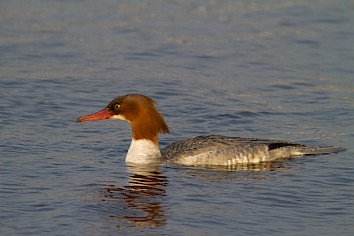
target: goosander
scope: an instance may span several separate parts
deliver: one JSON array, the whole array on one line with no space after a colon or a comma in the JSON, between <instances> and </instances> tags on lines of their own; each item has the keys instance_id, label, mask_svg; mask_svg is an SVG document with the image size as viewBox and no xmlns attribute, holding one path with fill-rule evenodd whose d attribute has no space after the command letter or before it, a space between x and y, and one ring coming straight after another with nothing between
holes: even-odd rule
<instances>
[{"instance_id":1,"label":"goosander","mask_svg":"<svg viewBox=\"0 0 354 236\"><path fill-rule=\"evenodd\" d=\"M112 100L107 107L96 113L78 118L78 122L112 119L126 120L130 123L132 131L132 140L125 161L126 163L143 164L153 164L172 163L184 165L218 165L229 166L239 164L252 164L276 160L274 159L296 157L305 155L328 154L347 150L341 147L327 146L317 147L304 145L285 141L267 139L232 137L217 135L198 136L175 142L160 150L158 140L159 133L169 133L170 129L159 112L154 101L149 97L138 94L128 94L130 95L120 96Z\"/></svg>"}]
</instances>

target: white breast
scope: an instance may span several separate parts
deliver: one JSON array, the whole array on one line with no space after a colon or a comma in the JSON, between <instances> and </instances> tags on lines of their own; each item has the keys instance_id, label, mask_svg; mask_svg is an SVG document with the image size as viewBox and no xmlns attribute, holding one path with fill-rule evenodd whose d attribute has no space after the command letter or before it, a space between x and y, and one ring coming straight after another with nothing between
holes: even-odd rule
<instances>
[{"instance_id":1,"label":"white breast","mask_svg":"<svg viewBox=\"0 0 354 236\"><path fill-rule=\"evenodd\" d=\"M138 140L132 139L132 141L127 154L126 157L125 161L128 163L143 164L160 163L161 161L161 155L160 151L159 146L150 140L144 139L140 139Z\"/></svg>"}]
</instances>

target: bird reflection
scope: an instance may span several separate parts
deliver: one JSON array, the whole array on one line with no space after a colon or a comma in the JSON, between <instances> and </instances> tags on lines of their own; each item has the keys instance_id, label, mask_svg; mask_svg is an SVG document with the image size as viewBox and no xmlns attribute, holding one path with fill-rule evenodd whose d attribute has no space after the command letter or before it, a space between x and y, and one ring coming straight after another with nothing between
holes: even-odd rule
<instances>
[{"instance_id":1,"label":"bird reflection","mask_svg":"<svg viewBox=\"0 0 354 236\"><path fill-rule=\"evenodd\" d=\"M103 184L104 190L104 201L109 201L118 204L120 209L117 211L117 215L110 216L110 218L119 221L123 220L130 225L136 227L143 227L154 228L162 226L166 224L165 207L162 203L166 195L167 178L160 173L159 166L138 166L128 166L128 169L131 173L128 185L122 187L116 186L113 184Z\"/></svg>"},{"instance_id":2,"label":"bird reflection","mask_svg":"<svg viewBox=\"0 0 354 236\"><path fill-rule=\"evenodd\" d=\"M288 169L289 168L284 165L284 160L281 160L277 161L270 161L258 163L243 163L225 166L203 166L200 168L213 170L228 171L248 171L253 172L274 171L283 171Z\"/></svg>"},{"instance_id":3,"label":"bird reflection","mask_svg":"<svg viewBox=\"0 0 354 236\"><path fill-rule=\"evenodd\" d=\"M284 162L285 160L277 162L268 162L253 164L242 164L226 166L199 166L196 168L187 168L178 170L180 173L186 175L205 181L219 182L234 181L256 181L263 180L275 177L277 173L287 171L291 168L290 161Z\"/></svg>"},{"instance_id":4,"label":"bird reflection","mask_svg":"<svg viewBox=\"0 0 354 236\"><path fill-rule=\"evenodd\" d=\"M105 214L109 215L108 220L113 221L116 226L120 228L132 227L139 228L157 228L166 225L166 213L167 209L166 192L168 181L167 177L161 174L159 166L147 166L136 165L132 166L127 166L130 176L127 185L123 186L114 182L107 182L101 183L103 187L103 193L100 199L104 204L102 209L106 209ZM266 162L268 163L229 166L223 167L207 166L201 167L177 168L178 172L201 179L214 182L258 180L266 179L271 177L270 172L286 171L290 167L283 162Z\"/></svg>"}]
</instances>

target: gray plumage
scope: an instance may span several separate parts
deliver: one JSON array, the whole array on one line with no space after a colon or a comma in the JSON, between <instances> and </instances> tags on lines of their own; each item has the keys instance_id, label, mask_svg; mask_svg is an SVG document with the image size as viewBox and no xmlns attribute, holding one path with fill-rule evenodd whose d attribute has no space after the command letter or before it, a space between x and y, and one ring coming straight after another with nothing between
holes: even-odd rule
<instances>
[{"instance_id":1,"label":"gray plumage","mask_svg":"<svg viewBox=\"0 0 354 236\"><path fill-rule=\"evenodd\" d=\"M252 163L258 163L283 158L296 157L306 155L313 155L333 153L344 151L344 148L330 146L320 147L307 146L295 143L269 139L230 137L218 135L210 135L206 136L198 136L182 140L174 143L161 150L162 158L166 163L175 163L185 165L230 165Z\"/></svg>"}]
</instances>

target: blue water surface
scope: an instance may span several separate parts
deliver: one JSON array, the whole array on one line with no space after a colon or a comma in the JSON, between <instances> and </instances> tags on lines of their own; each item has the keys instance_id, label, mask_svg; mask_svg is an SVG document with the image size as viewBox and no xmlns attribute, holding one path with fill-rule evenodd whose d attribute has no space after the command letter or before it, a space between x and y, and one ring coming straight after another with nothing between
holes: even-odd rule
<instances>
[{"instance_id":1,"label":"blue water surface","mask_svg":"<svg viewBox=\"0 0 354 236\"><path fill-rule=\"evenodd\" d=\"M354 128L353 124L354 110L354 1L289 1L230 1L117 1L109 0L97 1L85 0L79 1L32 0L28 1L1 1L0 6L0 122L0 235L307 235L354 235ZM153 97L173 132L160 138L161 147L185 137L208 134L282 139L312 145L332 145L346 147L347 151L342 153L285 160L280 162L230 168L197 168L168 165L157 167L126 166L124 158L130 143L131 132L128 123L121 121L75 123L77 117L99 111L113 98L130 93L140 93Z\"/></svg>"}]
</instances>

